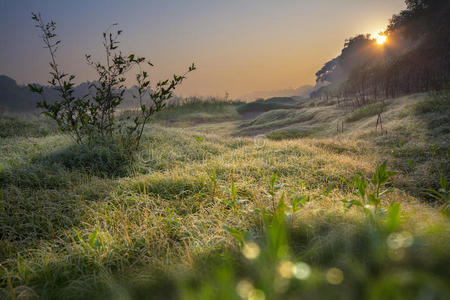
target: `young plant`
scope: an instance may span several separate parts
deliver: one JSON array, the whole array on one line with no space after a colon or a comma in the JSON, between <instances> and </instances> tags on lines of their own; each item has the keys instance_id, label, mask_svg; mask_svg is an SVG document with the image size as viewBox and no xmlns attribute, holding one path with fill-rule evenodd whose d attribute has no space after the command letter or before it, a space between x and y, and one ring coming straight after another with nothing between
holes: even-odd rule
<instances>
[{"instance_id":1,"label":"young plant","mask_svg":"<svg viewBox=\"0 0 450 300\"><path fill-rule=\"evenodd\" d=\"M437 190L431 189L427 189L426 192L427 195L435 199L441 204L440 209L441 212L448 216L450 216L450 187L448 183L447 179L445 176L441 176L440 181L440 188Z\"/></svg>"},{"instance_id":2,"label":"young plant","mask_svg":"<svg viewBox=\"0 0 450 300\"><path fill-rule=\"evenodd\" d=\"M36 105L43 110L43 113L56 121L60 130L71 135L77 143L90 142L98 138L110 138L114 135L120 135L123 143L131 148L138 148L146 125L149 121L151 116L165 107L167 100L173 97L174 90L185 78L186 74L197 69L193 63L187 72L180 76L174 74L173 79L169 79L158 82L155 87L151 86L148 72L142 69L142 64L153 65L150 61L143 57L138 57L133 54L125 55L120 51L118 39L122 32L118 30L113 33L109 30L118 25L114 23L103 35L103 45L106 55L106 62L93 62L91 55L86 55L86 62L96 70L98 78L96 82L91 84L89 88L95 91L94 96L89 93L81 97L75 96L74 85L75 76L63 72L56 61L56 53L61 40L57 39L55 22L51 21L46 24L39 14L33 13L32 18L35 22L37 27L42 33L41 37L45 47L49 50L51 59L50 66L50 79L48 83L57 92L58 98L47 102L43 86L29 85L31 91L40 95L42 100ZM139 67L139 72L136 76L138 95L134 95L138 100L138 106L135 113L132 125L120 123L115 120L118 107L124 100L126 74L134 67Z\"/></svg>"},{"instance_id":3,"label":"young plant","mask_svg":"<svg viewBox=\"0 0 450 300\"><path fill-rule=\"evenodd\" d=\"M229 200L222 200L223 203L228 207L232 208L236 208L240 205L246 205L246 204L248 201L244 199L238 199L237 190L235 186L234 182L232 182L230 193L231 199Z\"/></svg>"},{"instance_id":4,"label":"young plant","mask_svg":"<svg viewBox=\"0 0 450 300\"><path fill-rule=\"evenodd\" d=\"M262 239L260 243L256 241L249 232L244 232L241 230L224 227L239 243L242 255L247 261L252 270L254 282L260 289L258 294L265 295L269 299L276 299L277 292L274 286L274 281L279 278L287 273L293 274L295 266L289 259L291 250L289 246L288 237L288 229L286 221L286 211L287 207L281 198L274 212L265 211L262 215L263 229ZM247 299L265 299L262 297L252 297Z\"/></svg>"},{"instance_id":5,"label":"young plant","mask_svg":"<svg viewBox=\"0 0 450 300\"><path fill-rule=\"evenodd\" d=\"M165 218L162 220L165 224L168 231L169 232L173 232L174 228L179 225L179 218L177 217L176 216L174 211L169 208L171 207L167 206L166 209L166 218Z\"/></svg>"},{"instance_id":6,"label":"young plant","mask_svg":"<svg viewBox=\"0 0 450 300\"><path fill-rule=\"evenodd\" d=\"M271 177L267 182L268 186L268 191L267 191L271 198L272 204L272 209L273 213L275 213L277 205L276 204L276 192L282 188L283 186L284 188L284 184L276 184L277 179L278 177L278 173L274 173Z\"/></svg>"},{"instance_id":7,"label":"young plant","mask_svg":"<svg viewBox=\"0 0 450 300\"><path fill-rule=\"evenodd\" d=\"M88 131L90 121L89 108L90 103L83 98L74 96L73 81L76 76L64 73L56 62L56 52L60 43L56 38L56 26L55 22L44 23L40 15L32 12L32 18L36 24L35 26L41 30L42 34L41 38L44 43L44 47L48 49L51 58L50 65L50 74L51 78L48 82L57 93L60 99L52 103L48 103L44 96L44 87L36 85L28 85L31 91L40 95L42 100L37 103L37 107L43 109L43 113L56 121L60 130L68 133L74 138L76 142L80 143L84 134Z\"/></svg>"},{"instance_id":8,"label":"young plant","mask_svg":"<svg viewBox=\"0 0 450 300\"><path fill-rule=\"evenodd\" d=\"M397 231L400 226L400 213L401 209L400 208L400 204L396 202L393 202L388 209L386 224L385 226L388 233L391 233Z\"/></svg>"},{"instance_id":9,"label":"young plant","mask_svg":"<svg viewBox=\"0 0 450 300\"><path fill-rule=\"evenodd\" d=\"M376 213L380 204L382 196L393 191L393 188L386 189L382 191L382 189L392 176L393 176L397 173L391 171L387 171L387 163L385 160L382 164L377 167L375 172L370 180L366 178L363 174L359 173L355 174L351 184L349 184L353 190L354 194L358 196L360 200L341 200L349 209L354 205L361 207L367 213L371 212Z\"/></svg>"},{"instance_id":10,"label":"young plant","mask_svg":"<svg viewBox=\"0 0 450 300\"><path fill-rule=\"evenodd\" d=\"M98 234L98 229L95 230L95 231L91 233L86 236L82 236L80 232L76 231L77 239L80 244L81 244L86 251L94 251L101 248L103 246L103 242Z\"/></svg>"},{"instance_id":11,"label":"young plant","mask_svg":"<svg viewBox=\"0 0 450 300\"><path fill-rule=\"evenodd\" d=\"M292 213L296 213L298 211L305 205L310 201L309 197L299 196L297 196L292 199L291 206Z\"/></svg>"},{"instance_id":12,"label":"young plant","mask_svg":"<svg viewBox=\"0 0 450 300\"><path fill-rule=\"evenodd\" d=\"M212 174L210 177L211 185L211 192L213 200L216 194L218 181L217 183L217 177L215 169L213 169Z\"/></svg>"},{"instance_id":13,"label":"young plant","mask_svg":"<svg viewBox=\"0 0 450 300\"><path fill-rule=\"evenodd\" d=\"M309 197L301 196L297 196L292 199L289 212L286 210L287 215L290 216L291 220L291 226L292 226L294 222L294 218L297 212L310 201L310 198Z\"/></svg>"},{"instance_id":14,"label":"young plant","mask_svg":"<svg viewBox=\"0 0 450 300\"><path fill-rule=\"evenodd\" d=\"M323 196L328 197L328 196L334 188L334 186L332 185L326 185L328 186L324 186L323 189Z\"/></svg>"},{"instance_id":15,"label":"young plant","mask_svg":"<svg viewBox=\"0 0 450 300\"><path fill-rule=\"evenodd\" d=\"M247 233L238 228L232 228L227 226L223 226L223 229L229 233L239 244L241 246L243 246L248 238L249 238L249 233Z\"/></svg>"}]
</instances>

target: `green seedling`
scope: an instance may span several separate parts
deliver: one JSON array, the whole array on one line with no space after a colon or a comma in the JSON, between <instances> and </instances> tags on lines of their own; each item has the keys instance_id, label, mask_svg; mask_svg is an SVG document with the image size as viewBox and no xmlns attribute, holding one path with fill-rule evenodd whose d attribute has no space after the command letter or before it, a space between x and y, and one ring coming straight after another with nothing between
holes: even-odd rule
<instances>
[{"instance_id":1,"label":"green seedling","mask_svg":"<svg viewBox=\"0 0 450 300\"><path fill-rule=\"evenodd\" d=\"M248 236L248 233L245 232L240 229L236 228L232 228L227 226L223 226L223 229L227 231L230 235L238 241L241 246L244 244Z\"/></svg>"},{"instance_id":2,"label":"green seedling","mask_svg":"<svg viewBox=\"0 0 450 300\"><path fill-rule=\"evenodd\" d=\"M441 204L440 211L444 213L445 215L450 216L450 210L449 212L450 202L450 189L449 191L450 186L449 185L446 177L445 176L441 176L440 181L440 188L437 190L431 189L427 189L426 192L427 195L435 199Z\"/></svg>"},{"instance_id":3,"label":"green seedling","mask_svg":"<svg viewBox=\"0 0 450 300\"><path fill-rule=\"evenodd\" d=\"M285 186L285 184L276 184L276 182L278 178L278 173L274 173L271 177L267 182L268 186L268 191L266 192L270 195L272 202L272 209L274 213L276 210L276 192Z\"/></svg>"},{"instance_id":4,"label":"green seedling","mask_svg":"<svg viewBox=\"0 0 450 300\"><path fill-rule=\"evenodd\" d=\"M86 242L86 237L83 237L80 232L76 232L78 241L83 247L86 251L101 249L102 245L102 243L101 239L98 234L98 229L95 230L95 231L87 235L87 240Z\"/></svg>"},{"instance_id":5,"label":"green seedling","mask_svg":"<svg viewBox=\"0 0 450 300\"><path fill-rule=\"evenodd\" d=\"M377 214L381 199L382 196L393 191L392 188L382 190L384 186L388 183L389 179L397 173L387 170L387 162L385 161L377 167L375 172L370 180L365 177L362 173L356 173L352 180L351 187L355 195L359 197L358 201L354 199L350 200L341 200L349 209L353 206L361 207L367 213L373 212Z\"/></svg>"},{"instance_id":6,"label":"green seedling","mask_svg":"<svg viewBox=\"0 0 450 300\"><path fill-rule=\"evenodd\" d=\"M323 188L323 196L328 197L328 196L330 193L334 188L334 186L332 185L328 185L324 187Z\"/></svg>"},{"instance_id":7,"label":"green seedling","mask_svg":"<svg viewBox=\"0 0 450 300\"><path fill-rule=\"evenodd\" d=\"M174 228L174 227L178 225L179 221L180 221L178 217L176 217L175 213L173 210L172 211L168 205L166 208L166 218L163 219L164 224L165 223L168 230L170 233Z\"/></svg>"},{"instance_id":8,"label":"green seedling","mask_svg":"<svg viewBox=\"0 0 450 300\"><path fill-rule=\"evenodd\" d=\"M212 191L211 191L213 199L215 197L217 189L217 183L218 185L217 180L216 172L214 169L211 176L210 175L210 179L212 186Z\"/></svg>"},{"instance_id":9,"label":"green seedling","mask_svg":"<svg viewBox=\"0 0 450 300\"><path fill-rule=\"evenodd\" d=\"M310 201L310 198L309 197L301 196L296 196L291 200L290 211L286 210L286 212L287 216L291 218L291 225L293 225L294 221L295 214L305 205Z\"/></svg>"}]
</instances>

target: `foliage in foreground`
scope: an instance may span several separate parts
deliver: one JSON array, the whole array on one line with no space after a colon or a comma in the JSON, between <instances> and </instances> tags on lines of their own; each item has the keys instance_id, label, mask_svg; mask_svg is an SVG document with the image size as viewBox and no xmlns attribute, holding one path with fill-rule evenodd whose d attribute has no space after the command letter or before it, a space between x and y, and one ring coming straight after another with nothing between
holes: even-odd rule
<instances>
[{"instance_id":1,"label":"foliage in foreground","mask_svg":"<svg viewBox=\"0 0 450 300\"><path fill-rule=\"evenodd\" d=\"M262 227L262 231L246 232L231 228L225 228L240 243L240 254L233 252L212 259L210 268L203 270L207 273L181 285L180 299L211 299L221 295L220 299L315 299L319 298L350 299L446 299L450 294L450 288L445 284L450 274L435 264L426 261L421 255L435 255L437 259L449 260L450 256L435 251L440 248L438 240L426 240L430 237L416 236L402 226L402 215L399 203L392 202L387 209L378 210L379 197L392 189L381 190L394 174L386 169L386 162L378 166L372 177L373 193L368 193L369 185L362 174L357 174L349 185L361 199L366 199L375 207L371 209L356 200L350 204L360 203L363 208L366 216L347 232L346 242L335 236L335 230L349 230L350 224L346 224L339 229L323 228L324 232L312 238L308 237L308 229L301 228L309 225L300 220L300 227L293 227L294 218L301 218L300 210L310 199L305 197L296 197L286 206L285 194L281 195L276 208L259 210ZM283 188L282 184L274 185L278 175L274 174L269 182L268 192L274 201L275 191ZM330 191L323 191L326 196Z\"/></svg>"},{"instance_id":2,"label":"foliage in foreground","mask_svg":"<svg viewBox=\"0 0 450 300\"><path fill-rule=\"evenodd\" d=\"M316 236L311 238L307 229L289 227L292 209L281 200L275 212L271 215L264 215L262 219L263 229L259 239L245 238L241 232L229 230L241 241L240 253L234 252L210 259L211 267L202 269L205 273L181 284L180 299L213 299L219 296L220 299L418 299L447 299L450 295L450 289L446 284L450 274L437 264L431 263L429 255L433 255L435 260L448 261L449 255L442 252L447 246L438 245L444 240L416 236L401 226L401 212L399 203L393 203L383 215L375 215L370 212L362 223L350 224L341 224L339 229L322 225L327 233L315 232ZM345 241L339 238L338 230L346 231ZM304 222L300 222L301 226L309 226Z\"/></svg>"}]
</instances>

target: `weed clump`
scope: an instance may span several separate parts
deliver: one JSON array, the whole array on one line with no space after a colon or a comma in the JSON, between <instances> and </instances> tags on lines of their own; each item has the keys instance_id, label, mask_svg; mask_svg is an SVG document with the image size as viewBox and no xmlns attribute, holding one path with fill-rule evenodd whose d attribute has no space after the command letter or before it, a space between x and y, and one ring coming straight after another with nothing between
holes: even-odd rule
<instances>
[{"instance_id":1,"label":"weed clump","mask_svg":"<svg viewBox=\"0 0 450 300\"><path fill-rule=\"evenodd\" d=\"M365 118L371 117L379 114L383 112L385 107L385 103L373 103L375 104L370 104L366 106L360 108L354 111L347 116L346 119L347 122L355 122Z\"/></svg>"},{"instance_id":2,"label":"weed clump","mask_svg":"<svg viewBox=\"0 0 450 300\"><path fill-rule=\"evenodd\" d=\"M450 91L443 91L441 92L435 92L430 94L426 99L416 103L413 106L413 110L416 115L424 114L428 113L437 112L444 112L450 109Z\"/></svg>"}]
</instances>

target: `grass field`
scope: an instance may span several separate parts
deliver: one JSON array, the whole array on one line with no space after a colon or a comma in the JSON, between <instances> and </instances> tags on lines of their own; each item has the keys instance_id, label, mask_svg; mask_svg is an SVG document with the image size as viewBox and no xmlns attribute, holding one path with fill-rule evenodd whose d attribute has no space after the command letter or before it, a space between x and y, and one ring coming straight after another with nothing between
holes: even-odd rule
<instances>
[{"instance_id":1,"label":"grass field","mask_svg":"<svg viewBox=\"0 0 450 300\"><path fill-rule=\"evenodd\" d=\"M376 131L376 116L363 107L361 112L350 112L333 105L315 106L305 100L282 101L282 105L262 102L256 104L224 103L190 104L172 108L158 115L146 131L141 151L128 153L116 143L104 142L89 147L76 145L66 136L60 135L50 123L39 118L0 117L0 298L13 299L388 299L448 299L450 295L450 224L445 212L445 198L439 201L430 196L428 189L439 191L448 201L448 187L443 191L439 181L449 175L450 106L448 96L415 95L387 101L383 116L384 132ZM385 159L388 169L398 173L376 187L371 177ZM351 184L357 172L368 178L367 187ZM378 191L380 203L376 205L366 195ZM336 131L343 120L344 132Z\"/></svg>"}]
</instances>

